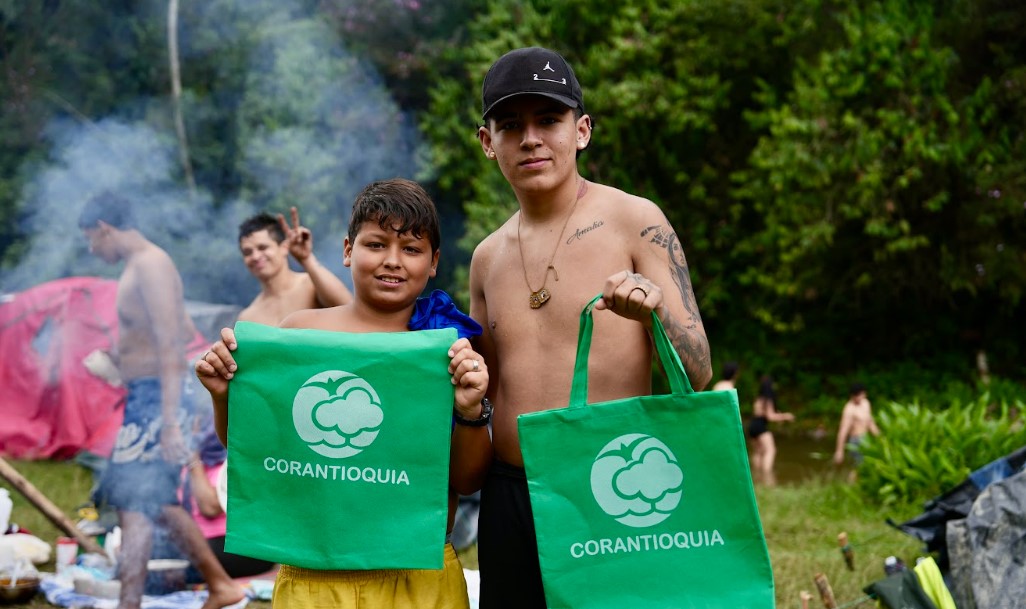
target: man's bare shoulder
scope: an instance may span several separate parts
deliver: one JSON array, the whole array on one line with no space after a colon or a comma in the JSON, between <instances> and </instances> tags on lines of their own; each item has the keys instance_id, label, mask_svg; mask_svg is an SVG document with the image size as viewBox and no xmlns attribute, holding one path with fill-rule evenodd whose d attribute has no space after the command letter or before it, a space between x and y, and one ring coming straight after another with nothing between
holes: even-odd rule
<instances>
[{"instance_id":1,"label":"man's bare shoulder","mask_svg":"<svg viewBox=\"0 0 1026 609\"><path fill-rule=\"evenodd\" d=\"M590 187L593 191L596 202L604 206L608 206L618 209L622 209L626 207L628 213L635 213L640 209L653 209L658 210L658 206L650 200L640 196L632 194L614 187L597 183L589 183Z\"/></svg>"},{"instance_id":2,"label":"man's bare shoulder","mask_svg":"<svg viewBox=\"0 0 1026 609\"><path fill-rule=\"evenodd\" d=\"M237 317L238 321L254 322L273 326L278 324L281 320L277 318L265 307L260 305L259 298L242 310Z\"/></svg>"},{"instance_id":3,"label":"man's bare shoulder","mask_svg":"<svg viewBox=\"0 0 1026 609\"><path fill-rule=\"evenodd\" d=\"M271 325L277 325L290 313L301 310L318 308L315 286L308 274L290 271L294 279L291 287L284 291L273 293L264 288L251 303L240 312L238 319L244 321L249 321Z\"/></svg>"},{"instance_id":4,"label":"man's bare shoulder","mask_svg":"<svg viewBox=\"0 0 1026 609\"><path fill-rule=\"evenodd\" d=\"M515 233L516 228L515 219L517 217L515 213L501 225L482 240L475 248L473 254L473 258L487 258L494 254L495 250L499 248L501 243L504 239L508 239L510 235Z\"/></svg>"},{"instance_id":5,"label":"man's bare shoulder","mask_svg":"<svg viewBox=\"0 0 1026 609\"><path fill-rule=\"evenodd\" d=\"M154 244L150 244L149 246L141 250L137 256L133 257L132 264L139 268L144 269L148 272L162 272L160 273L172 272L177 276L178 272L173 260L167 252Z\"/></svg>"},{"instance_id":6,"label":"man's bare shoulder","mask_svg":"<svg viewBox=\"0 0 1026 609\"><path fill-rule=\"evenodd\" d=\"M502 249L504 243L508 242L516 232L516 226L514 222L515 214L486 237L475 247L471 260L471 274L485 272Z\"/></svg>"}]
</instances>

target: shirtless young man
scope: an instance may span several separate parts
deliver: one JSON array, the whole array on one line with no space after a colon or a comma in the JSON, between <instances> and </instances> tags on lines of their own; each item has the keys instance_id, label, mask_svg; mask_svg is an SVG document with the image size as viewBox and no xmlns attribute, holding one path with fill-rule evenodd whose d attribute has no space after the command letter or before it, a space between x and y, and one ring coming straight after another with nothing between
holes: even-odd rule
<instances>
[{"instance_id":1,"label":"shirtless young man","mask_svg":"<svg viewBox=\"0 0 1026 609\"><path fill-rule=\"evenodd\" d=\"M591 118L584 113L583 95L572 69L560 55L547 49L526 48L503 55L490 69L483 84L483 118L478 137L485 156L497 163L519 203L519 211L477 247L472 258L470 284L472 316L485 328L478 345L490 367L494 460L489 470L479 472L483 483L479 533L482 609L545 607L535 537L516 423L519 414L567 406L577 345L579 315L589 300L601 291L604 299L597 304L590 364L589 402L597 402L651 393L652 344L649 332L652 310L660 316L695 388L701 390L711 378L709 346L691 285L683 247L662 211L652 202L585 179L578 173L576 157L591 142Z\"/></svg>"},{"instance_id":2,"label":"shirtless young man","mask_svg":"<svg viewBox=\"0 0 1026 609\"><path fill-rule=\"evenodd\" d=\"M300 224L297 207L291 207L291 227L283 215L258 214L247 219L239 226L239 247L247 268L260 281L261 291L251 304L240 312L238 320L276 326L288 315L297 311L347 304L352 300L352 295L338 277L319 263L313 252L312 232ZM212 427L199 431L202 436L200 445L210 448L205 454L194 454L187 467L194 504L193 515L206 531L212 550L225 567L239 576L252 575L268 571L272 565L263 561L224 552L225 515L213 483L224 466L226 455ZM288 264L289 253L299 262L306 272L293 271Z\"/></svg>"},{"instance_id":3,"label":"shirtless young man","mask_svg":"<svg viewBox=\"0 0 1026 609\"><path fill-rule=\"evenodd\" d=\"M250 305L241 311L238 319L275 326L290 313L300 310L335 306L350 303L353 296L339 278L319 263L313 252L312 231L300 225L297 208L291 207L291 227L280 213L276 218L263 212L244 221L239 227L239 245L245 265L261 284L261 292ZM303 266L305 273L294 271L288 265L289 253Z\"/></svg>"},{"instance_id":4,"label":"shirtless young man","mask_svg":"<svg viewBox=\"0 0 1026 609\"><path fill-rule=\"evenodd\" d=\"M858 449L860 443L867 432L877 436L881 433L873 417L871 405L867 397L865 388L861 383L857 383L850 389L850 397L843 409L841 421L838 432L834 457L834 463L839 465L843 463L846 444L852 455L855 465L861 464L861 454Z\"/></svg>"},{"instance_id":5,"label":"shirtless young man","mask_svg":"<svg viewBox=\"0 0 1026 609\"><path fill-rule=\"evenodd\" d=\"M181 469L189 454L183 431L191 414L193 397L183 390L188 370L184 348L192 336L184 305L182 280L170 256L135 229L129 202L107 192L86 202L78 222L89 242L90 252L108 264L126 263L118 282L117 309L119 322L118 353L119 374L127 389L124 417L109 464L96 491L97 504L116 507L124 536L119 557L120 607L130 609L140 607L152 545L154 520L166 523L178 543L202 573L209 588L209 596L202 608L211 609L236 603L244 598L244 590L226 574L190 515L181 507L178 497Z\"/></svg>"}]
</instances>

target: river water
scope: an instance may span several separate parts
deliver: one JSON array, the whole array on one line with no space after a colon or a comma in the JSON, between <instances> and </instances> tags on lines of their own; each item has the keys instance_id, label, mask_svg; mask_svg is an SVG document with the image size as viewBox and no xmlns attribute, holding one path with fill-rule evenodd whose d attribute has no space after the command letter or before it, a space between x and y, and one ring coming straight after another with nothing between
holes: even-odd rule
<instances>
[{"instance_id":1,"label":"river water","mask_svg":"<svg viewBox=\"0 0 1026 609\"><path fill-rule=\"evenodd\" d=\"M817 434L810 432L788 432L779 429L773 430L777 453L774 470L776 484L797 484L812 478L832 477L850 471L850 460L842 467L835 466L832 461L834 446L836 438L831 434L825 433ZM748 438L749 461L751 461L754 442ZM765 482L757 477L756 482Z\"/></svg>"}]
</instances>

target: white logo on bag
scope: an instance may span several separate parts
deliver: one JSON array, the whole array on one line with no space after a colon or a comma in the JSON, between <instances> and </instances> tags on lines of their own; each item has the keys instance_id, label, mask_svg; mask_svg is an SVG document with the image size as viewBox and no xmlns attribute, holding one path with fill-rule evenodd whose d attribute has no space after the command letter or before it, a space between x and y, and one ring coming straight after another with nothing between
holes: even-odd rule
<instances>
[{"instance_id":1,"label":"white logo on bag","mask_svg":"<svg viewBox=\"0 0 1026 609\"><path fill-rule=\"evenodd\" d=\"M680 502L683 486L683 473L672 452L663 442L651 436L635 433L618 436L602 448L595 459L591 471L591 486L594 497L602 510L622 524L633 527L650 527L668 518Z\"/></svg>"},{"instance_id":2,"label":"white logo on bag","mask_svg":"<svg viewBox=\"0 0 1026 609\"><path fill-rule=\"evenodd\" d=\"M383 412L378 395L372 386L362 378L351 373L334 370L321 372L308 379L296 394L293 405L293 422L299 436L315 452L328 458L346 458L358 454L375 440L383 421Z\"/></svg>"}]
</instances>

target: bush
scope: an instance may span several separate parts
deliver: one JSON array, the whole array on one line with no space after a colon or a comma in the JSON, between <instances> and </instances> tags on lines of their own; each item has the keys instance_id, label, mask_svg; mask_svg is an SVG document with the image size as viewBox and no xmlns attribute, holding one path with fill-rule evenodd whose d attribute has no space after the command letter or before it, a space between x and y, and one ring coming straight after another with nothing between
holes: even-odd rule
<instances>
[{"instance_id":1,"label":"bush","mask_svg":"<svg viewBox=\"0 0 1026 609\"><path fill-rule=\"evenodd\" d=\"M1011 408L1007 400L994 405L988 392L964 404L960 399L928 407L916 400L909 404L892 402L878 413L877 418L882 434L878 437L868 437L862 446L864 460L859 469L859 490L866 498L891 506L917 506L963 481L972 471L1026 444L1026 432L1019 414L1024 410L1023 400L1016 400Z\"/></svg>"}]
</instances>

